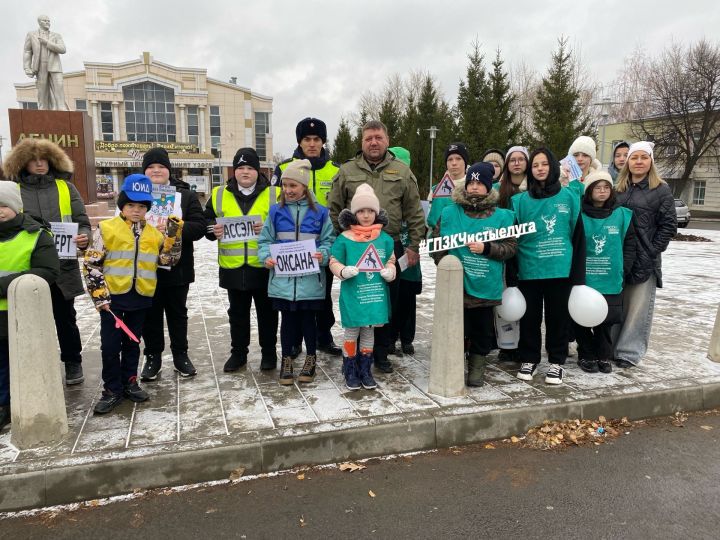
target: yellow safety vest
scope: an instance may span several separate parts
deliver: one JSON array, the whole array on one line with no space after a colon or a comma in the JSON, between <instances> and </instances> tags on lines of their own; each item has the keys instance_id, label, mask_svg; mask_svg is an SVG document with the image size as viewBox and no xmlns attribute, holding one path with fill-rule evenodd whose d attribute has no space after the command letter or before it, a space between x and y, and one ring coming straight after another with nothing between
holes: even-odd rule
<instances>
[{"instance_id":1,"label":"yellow safety vest","mask_svg":"<svg viewBox=\"0 0 720 540\"><path fill-rule=\"evenodd\" d=\"M29 270L31 267L31 258L39 237L41 231L31 232L23 230L14 237L4 241L0 241L0 277L4 277L10 275ZM8 311L8 302L7 297L0 298L0 311Z\"/></svg>"},{"instance_id":2,"label":"yellow safety vest","mask_svg":"<svg viewBox=\"0 0 720 540\"><path fill-rule=\"evenodd\" d=\"M311 176L308 187L315 195L317 201L323 206L327 206L327 196L332 186L332 180L340 169L329 159L322 169L314 170L311 171ZM291 161L293 161L297 158L295 158L279 165L280 170L284 171Z\"/></svg>"},{"instance_id":3,"label":"yellow safety vest","mask_svg":"<svg viewBox=\"0 0 720 540\"><path fill-rule=\"evenodd\" d=\"M61 222L72 222L72 214L70 192L68 185L64 180L59 180L55 180L58 192L59 206L61 218Z\"/></svg>"},{"instance_id":4,"label":"yellow safety vest","mask_svg":"<svg viewBox=\"0 0 720 540\"><path fill-rule=\"evenodd\" d=\"M150 224L146 224L141 233L139 239L135 237L128 223L122 217L119 216L99 223L106 254L102 271L111 294L123 294L129 292L134 280L137 293L143 296L153 297L157 283L157 270L159 254L164 242L164 235Z\"/></svg>"},{"instance_id":5,"label":"yellow safety vest","mask_svg":"<svg viewBox=\"0 0 720 540\"><path fill-rule=\"evenodd\" d=\"M216 217L237 217L248 215L260 215L263 223L267 217L271 206L277 202L277 187L269 186L256 198L247 214L243 213L233 193L226 189L226 186L218 186L213 189L211 201ZM218 244L218 263L221 268L229 269L238 268L246 264L260 269L262 265L258 257L258 245L256 239L246 242L239 242L222 244Z\"/></svg>"}]
</instances>

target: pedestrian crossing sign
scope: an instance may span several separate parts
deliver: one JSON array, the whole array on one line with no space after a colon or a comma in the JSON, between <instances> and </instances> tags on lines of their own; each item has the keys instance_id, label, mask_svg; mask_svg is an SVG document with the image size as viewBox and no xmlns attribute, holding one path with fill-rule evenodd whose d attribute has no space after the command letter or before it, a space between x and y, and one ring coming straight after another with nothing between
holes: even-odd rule
<instances>
[{"instance_id":1,"label":"pedestrian crossing sign","mask_svg":"<svg viewBox=\"0 0 720 540\"><path fill-rule=\"evenodd\" d=\"M433 194L433 198L437 198L450 197L455 187L455 185L453 181L447 173L443 178L435 187Z\"/></svg>"},{"instance_id":2,"label":"pedestrian crossing sign","mask_svg":"<svg viewBox=\"0 0 720 540\"><path fill-rule=\"evenodd\" d=\"M378 252L374 245L371 243L363 253L355 266L362 272L378 272L384 269L384 267Z\"/></svg>"}]
</instances>

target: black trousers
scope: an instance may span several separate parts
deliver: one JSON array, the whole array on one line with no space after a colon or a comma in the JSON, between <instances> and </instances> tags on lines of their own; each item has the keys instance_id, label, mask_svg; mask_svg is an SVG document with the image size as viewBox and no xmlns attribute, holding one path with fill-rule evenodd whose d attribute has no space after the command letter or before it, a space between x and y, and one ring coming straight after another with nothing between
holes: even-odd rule
<instances>
[{"instance_id":1,"label":"black trousers","mask_svg":"<svg viewBox=\"0 0 720 540\"><path fill-rule=\"evenodd\" d=\"M282 310L281 331L280 330L281 339L282 357L291 356L292 348L305 339L306 355L316 355L317 334L316 319L317 311L309 310L298 310L296 311Z\"/></svg>"},{"instance_id":2,"label":"black trousers","mask_svg":"<svg viewBox=\"0 0 720 540\"><path fill-rule=\"evenodd\" d=\"M257 319L257 323L259 338L259 343L263 354L275 356L276 352L278 324L278 312L272 308L272 301L267 294L267 283L264 287L248 290L227 289L229 305L228 311L231 337L231 354L247 355L251 337L250 326L251 318L250 313L251 303L254 302Z\"/></svg>"},{"instance_id":3,"label":"black trousers","mask_svg":"<svg viewBox=\"0 0 720 540\"><path fill-rule=\"evenodd\" d=\"M5 406L10 404L10 385L9 362L9 341L6 339L0 339L0 406Z\"/></svg>"},{"instance_id":4,"label":"black trousers","mask_svg":"<svg viewBox=\"0 0 720 540\"><path fill-rule=\"evenodd\" d=\"M469 342L469 353L485 356L494 348L495 343L494 311L491 305L486 307L464 308L463 312L464 316L464 333L465 337Z\"/></svg>"},{"instance_id":5,"label":"black trousers","mask_svg":"<svg viewBox=\"0 0 720 540\"><path fill-rule=\"evenodd\" d=\"M394 335L392 324L388 323L380 327L375 327L374 336L375 341L373 353L375 363L383 363L387 361L388 351L389 347L392 342ZM389 300L390 306L396 306L398 301L400 289L400 281L398 278L387 284L389 291ZM400 242L396 241L394 247L394 251L396 259L403 255L404 249ZM396 261L395 267L396 269L396 276L399 276L400 272L399 266ZM392 321L392 312L390 320Z\"/></svg>"},{"instance_id":6,"label":"black trousers","mask_svg":"<svg viewBox=\"0 0 720 540\"><path fill-rule=\"evenodd\" d=\"M147 311L142 333L145 345L144 354L160 354L165 350L164 333L164 315L167 319L168 332L170 339L170 348L173 353L186 353L188 349L187 332L188 327L187 306L186 308L189 285L181 285L177 286L158 287L155 292L152 305Z\"/></svg>"},{"instance_id":7,"label":"black trousers","mask_svg":"<svg viewBox=\"0 0 720 540\"><path fill-rule=\"evenodd\" d=\"M133 377L137 377L137 371L139 362L140 350L139 344L135 342L121 329L115 327L115 321L112 315L106 311L100 311L101 321L100 334L101 338L102 376L105 389L113 393L120 393ZM113 311L138 338L141 334L147 309L128 311L113 309Z\"/></svg>"},{"instance_id":8,"label":"black trousers","mask_svg":"<svg viewBox=\"0 0 720 540\"><path fill-rule=\"evenodd\" d=\"M567 278L559 279L519 280L519 288L525 298L527 306L525 314L520 321L520 338L518 350L521 363L539 363L541 358L541 349L542 343L541 326L544 314L546 332L545 339L545 347L550 363L563 365L566 361L568 350L568 332L569 324L568 301L571 286Z\"/></svg>"},{"instance_id":9,"label":"black trousers","mask_svg":"<svg viewBox=\"0 0 720 540\"><path fill-rule=\"evenodd\" d=\"M391 343L395 343L399 337L402 344L410 344L414 341L416 329L416 297L421 289L422 283L399 279L399 287L397 303L393 306L392 319L392 327L393 331Z\"/></svg>"},{"instance_id":10,"label":"black trousers","mask_svg":"<svg viewBox=\"0 0 720 540\"><path fill-rule=\"evenodd\" d=\"M316 326L317 346L323 346L327 345L334 340L331 331L336 322L333 310L332 288L334 276L327 266L325 267L326 281L326 288L323 309L316 311L307 311L305 316L312 317L315 321ZM296 338L295 346L300 347L302 346L303 337L300 333Z\"/></svg>"},{"instance_id":11,"label":"black trousers","mask_svg":"<svg viewBox=\"0 0 720 540\"><path fill-rule=\"evenodd\" d=\"M593 328L584 327L573 323L576 338L578 343L578 359L603 360L613 360L613 345L611 332L614 322L605 322Z\"/></svg>"},{"instance_id":12,"label":"black trousers","mask_svg":"<svg viewBox=\"0 0 720 540\"><path fill-rule=\"evenodd\" d=\"M74 307L74 297L66 301L61 290L55 283L50 288L53 313L54 319L60 350L60 358L62 362L69 362L78 363L82 362L82 344L76 318L76 311Z\"/></svg>"}]
</instances>

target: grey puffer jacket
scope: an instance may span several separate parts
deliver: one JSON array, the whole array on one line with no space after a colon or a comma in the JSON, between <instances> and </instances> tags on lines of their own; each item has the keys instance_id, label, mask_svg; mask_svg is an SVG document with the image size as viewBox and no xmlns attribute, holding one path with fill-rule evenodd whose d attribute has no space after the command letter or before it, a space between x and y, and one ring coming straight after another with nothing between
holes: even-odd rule
<instances>
[{"instance_id":1,"label":"grey puffer jacket","mask_svg":"<svg viewBox=\"0 0 720 540\"><path fill-rule=\"evenodd\" d=\"M636 258L632 268L626 278L627 284L637 284L642 283L654 276L657 281L657 287L662 288L661 253L667 249L670 241L677 232L677 220L673 197L670 187L665 183L660 184L657 188L650 190L647 177L638 183L631 183L626 191L617 193L618 204L632 210L637 241Z\"/></svg>"},{"instance_id":2,"label":"grey puffer jacket","mask_svg":"<svg viewBox=\"0 0 720 540\"><path fill-rule=\"evenodd\" d=\"M19 181L25 213L42 222L57 222L61 221L57 187L55 183L55 179L66 181L70 191L72 215L72 221L78 223L78 235L85 234L91 239L91 224L86 212L84 204L78 191L69 179L69 174L52 171L46 175L31 175L23 171L20 175ZM66 300L84 294L84 290L79 267L78 260L60 260L60 273L56 282Z\"/></svg>"}]
</instances>

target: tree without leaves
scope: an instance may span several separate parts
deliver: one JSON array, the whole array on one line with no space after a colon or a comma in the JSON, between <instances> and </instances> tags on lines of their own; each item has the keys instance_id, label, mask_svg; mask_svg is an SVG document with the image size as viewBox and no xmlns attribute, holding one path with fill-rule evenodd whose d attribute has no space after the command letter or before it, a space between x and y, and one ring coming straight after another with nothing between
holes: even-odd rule
<instances>
[{"instance_id":1,"label":"tree without leaves","mask_svg":"<svg viewBox=\"0 0 720 540\"><path fill-rule=\"evenodd\" d=\"M546 146L552 150L558 158L564 156L574 139L583 134L590 134L590 119L585 108L587 99L583 99L583 91L578 80L578 68L575 57L566 37L559 37L557 50L552 54L552 63L538 90L533 103L532 110L535 144Z\"/></svg>"},{"instance_id":2,"label":"tree without leaves","mask_svg":"<svg viewBox=\"0 0 720 540\"><path fill-rule=\"evenodd\" d=\"M345 119L341 119L339 126L338 131L334 140L332 156L332 160L338 163L342 163L354 156L358 148L354 146L353 140L349 125Z\"/></svg>"}]
</instances>

